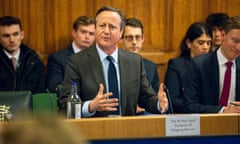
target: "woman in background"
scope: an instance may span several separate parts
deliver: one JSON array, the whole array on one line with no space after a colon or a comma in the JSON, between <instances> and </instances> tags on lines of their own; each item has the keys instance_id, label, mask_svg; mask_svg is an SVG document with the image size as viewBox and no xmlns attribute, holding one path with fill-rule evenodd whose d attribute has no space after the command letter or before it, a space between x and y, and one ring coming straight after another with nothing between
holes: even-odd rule
<instances>
[{"instance_id":1,"label":"woman in background","mask_svg":"<svg viewBox=\"0 0 240 144\"><path fill-rule=\"evenodd\" d=\"M181 55L176 58L169 60L168 65L167 71L165 77L165 83L169 91L169 94L171 98L174 113L183 113L183 101L182 97L184 88L184 78L186 74L188 67L189 62L192 58L197 56L200 55L208 53L210 50L212 39L212 33L209 27L206 26L205 23L197 22L192 24L191 24L186 33L184 38L182 40L180 46L180 54Z\"/></svg>"}]
</instances>

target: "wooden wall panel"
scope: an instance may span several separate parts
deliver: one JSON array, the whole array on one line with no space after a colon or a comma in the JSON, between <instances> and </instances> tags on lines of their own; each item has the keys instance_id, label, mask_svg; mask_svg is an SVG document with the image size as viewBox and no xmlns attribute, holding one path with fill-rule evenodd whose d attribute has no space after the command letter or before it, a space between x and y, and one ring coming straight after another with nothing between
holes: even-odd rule
<instances>
[{"instance_id":1,"label":"wooden wall panel","mask_svg":"<svg viewBox=\"0 0 240 144\"><path fill-rule=\"evenodd\" d=\"M208 10L209 13L214 12L225 12L229 14L231 16L235 16L240 15L239 11L240 5L240 1L238 0L212 0L208 1L209 4L208 5L209 9L208 7L209 12Z\"/></svg>"},{"instance_id":2,"label":"wooden wall panel","mask_svg":"<svg viewBox=\"0 0 240 144\"><path fill-rule=\"evenodd\" d=\"M19 17L22 21L25 34L24 42L35 50L36 50L46 65L48 55L67 46L71 40L72 23L78 16L83 15L95 16L96 10L105 5L110 5L122 9L125 13L127 17L135 17L140 19L144 23L145 36L146 38L142 55L158 64L159 68L159 74L162 81L164 80L164 75L168 60L176 56L179 52L179 44L184 35L186 30L190 24L196 21L201 21L205 20L208 14L212 12L227 12L230 16L239 15L240 4L240 0L161 0L0 0L0 16L7 15L11 15Z\"/></svg>"},{"instance_id":3,"label":"wooden wall panel","mask_svg":"<svg viewBox=\"0 0 240 144\"><path fill-rule=\"evenodd\" d=\"M209 0L202 0L198 1L194 0L169 0L169 4L168 6L170 7L171 11L169 12L171 16L170 17L169 24L170 22L169 32L169 45L168 49L171 51L179 51L179 46L182 39L183 38L186 31L190 24L196 21L203 21L205 18L204 12L207 10L206 7L206 2Z\"/></svg>"}]
</instances>

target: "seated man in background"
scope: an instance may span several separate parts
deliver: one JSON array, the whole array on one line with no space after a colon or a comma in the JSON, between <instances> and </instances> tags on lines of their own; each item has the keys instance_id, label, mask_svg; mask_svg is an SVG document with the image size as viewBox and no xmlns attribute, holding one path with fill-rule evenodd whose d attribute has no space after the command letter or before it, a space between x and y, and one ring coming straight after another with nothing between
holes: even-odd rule
<instances>
[{"instance_id":1,"label":"seated man in background","mask_svg":"<svg viewBox=\"0 0 240 144\"><path fill-rule=\"evenodd\" d=\"M56 92L56 88L62 85L59 85L62 81L64 79L65 69L67 62L67 58L71 55L79 52L93 44L95 40L95 23L94 19L91 18L87 16L81 16L77 18L73 24L72 34L73 40L71 44L67 47L61 50L50 55L48 59L47 70L47 88L52 92Z\"/></svg>"},{"instance_id":2,"label":"seated man in background","mask_svg":"<svg viewBox=\"0 0 240 144\"><path fill-rule=\"evenodd\" d=\"M217 48L221 46L223 39L223 34L224 30L223 29L224 23L228 20L229 16L225 13L212 13L207 17L206 22L207 26L211 28L212 30L213 37L212 42L211 50L213 51L217 49Z\"/></svg>"},{"instance_id":3,"label":"seated man in background","mask_svg":"<svg viewBox=\"0 0 240 144\"><path fill-rule=\"evenodd\" d=\"M240 55L240 16L236 16L228 19L224 26L223 41L220 47L216 51L203 55L193 58L189 65L189 67L186 75L184 91L183 97L184 103L185 112L190 113L240 113Z\"/></svg>"},{"instance_id":4,"label":"seated man in background","mask_svg":"<svg viewBox=\"0 0 240 144\"><path fill-rule=\"evenodd\" d=\"M13 91L28 90L34 93L39 93L45 91L45 69L44 65L35 51L34 51L22 43L22 41L24 38L24 31L22 30L22 26L21 22L18 18L10 16L5 16L0 18L0 91Z\"/></svg>"},{"instance_id":5,"label":"seated man in background","mask_svg":"<svg viewBox=\"0 0 240 144\"><path fill-rule=\"evenodd\" d=\"M135 18L129 18L127 19L126 20L126 24L125 28L123 32L122 40L122 44L123 48L135 53L139 53L141 51L144 40L144 30L143 25L140 20L139 20ZM146 75L148 80L155 91L156 92L158 92L159 84L160 84L158 75L157 66L156 64L151 61L148 60L144 58L143 57L144 67L146 71ZM143 108L137 107L137 113L141 113L145 111Z\"/></svg>"}]
</instances>

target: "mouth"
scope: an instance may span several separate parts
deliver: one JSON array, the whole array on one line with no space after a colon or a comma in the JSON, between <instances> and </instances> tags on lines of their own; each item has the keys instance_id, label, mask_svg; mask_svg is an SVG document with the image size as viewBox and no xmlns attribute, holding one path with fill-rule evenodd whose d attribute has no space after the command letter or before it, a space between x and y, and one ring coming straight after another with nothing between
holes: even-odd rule
<instances>
[{"instance_id":1,"label":"mouth","mask_svg":"<svg viewBox=\"0 0 240 144\"><path fill-rule=\"evenodd\" d=\"M105 41L109 41L111 39L108 37L103 37L101 38Z\"/></svg>"},{"instance_id":2,"label":"mouth","mask_svg":"<svg viewBox=\"0 0 240 144\"><path fill-rule=\"evenodd\" d=\"M17 46L14 44L9 44L8 46L9 48L13 48Z\"/></svg>"},{"instance_id":3,"label":"mouth","mask_svg":"<svg viewBox=\"0 0 240 144\"><path fill-rule=\"evenodd\" d=\"M82 41L86 44L90 44L90 41Z\"/></svg>"},{"instance_id":4,"label":"mouth","mask_svg":"<svg viewBox=\"0 0 240 144\"><path fill-rule=\"evenodd\" d=\"M131 47L132 52L133 51L137 51L138 49L138 47Z\"/></svg>"}]
</instances>

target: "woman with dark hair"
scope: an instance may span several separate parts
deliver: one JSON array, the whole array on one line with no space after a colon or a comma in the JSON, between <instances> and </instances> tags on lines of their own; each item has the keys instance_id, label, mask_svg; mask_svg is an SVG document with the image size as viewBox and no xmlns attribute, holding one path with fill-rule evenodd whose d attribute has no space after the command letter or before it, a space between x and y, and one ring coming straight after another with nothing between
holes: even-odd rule
<instances>
[{"instance_id":1,"label":"woman with dark hair","mask_svg":"<svg viewBox=\"0 0 240 144\"><path fill-rule=\"evenodd\" d=\"M196 22L196 23L191 24L181 42L180 47L181 52L179 57L169 60L168 65L167 71L165 77L165 83L169 91L169 95L170 95L172 101L173 109L174 113L183 113L183 102L182 98L184 87L184 78L186 74L189 62L191 58L204 54L208 53L210 50L212 38L212 33L210 29L205 24L200 22Z\"/></svg>"}]
</instances>

